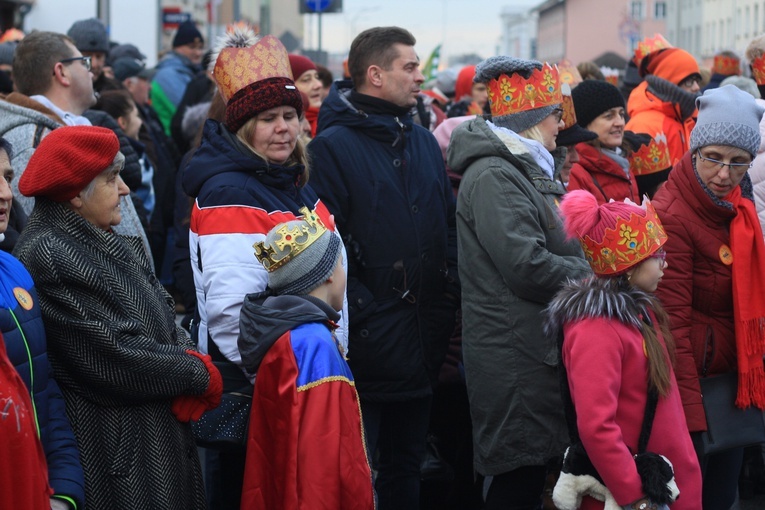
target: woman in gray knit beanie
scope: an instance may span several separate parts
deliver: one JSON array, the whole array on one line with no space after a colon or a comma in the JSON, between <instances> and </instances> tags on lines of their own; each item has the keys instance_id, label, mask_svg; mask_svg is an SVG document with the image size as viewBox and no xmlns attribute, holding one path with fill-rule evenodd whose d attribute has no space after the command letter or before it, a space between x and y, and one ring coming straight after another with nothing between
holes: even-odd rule
<instances>
[{"instance_id":1,"label":"woman in gray knit beanie","mask_svg":"<svg viewBox=\"0 0 765 510\"><path fill-rule=\"evenodd\" d=\"M665 246L667 267L657 293L670 317L671 329L677 348L674 365L688 427L701 465L703 481L703 509L729 509L734 502L743 455L743 446L708 455L703 445L708 441L707 411L699 377L736 373L738 386L735 404L741 408L752 406L765 410L765 372L762 360L765 353L765 333L761 326L765 319L765 244L755 208L748 171L761 143L759 123L765 111L751 95L731 85L705 91L696 101L699 116L690 138L690 149L674 167L667 182L656 194L653 203L669 236Z\"/></svg>"},{"instance_id":2,"label":"woman in gray knit beanie","mask_svg":"<svg viewBox=\"0 0 765 510\"><path fill-rule=\"evenodd\" d=\"M486 499L485 510L538 508L544 491L547 461L564 451L568 438L555 367L558 349L555 340L544 335L540 314L565 280L585 277L591 272L578 243L566 240L556 207L566 190L553 176L557 162L553 156L558 130L562 125L562 98L556 68L536 61L500 56L485 60L477 66L475 81L487 83L492 119L488 122L479 116L455 128L447 152L447 166L462 176L457 201L457 226L459 250L459 272L462 285L463 357L474 433L475 467L480 474L493 477Z\"/></svg>"}]
</instances>

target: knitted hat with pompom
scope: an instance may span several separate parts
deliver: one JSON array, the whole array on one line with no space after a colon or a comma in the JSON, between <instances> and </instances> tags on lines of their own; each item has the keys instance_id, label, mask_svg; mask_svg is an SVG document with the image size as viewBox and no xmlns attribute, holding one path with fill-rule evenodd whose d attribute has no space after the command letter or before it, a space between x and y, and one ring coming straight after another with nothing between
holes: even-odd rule
<instances>
[{"instance_id":1,"label":"knitted hat with pompom","mask_svg":"<svg viewBox=\"0 0 765 510\"><path fill-rule=\"evenodd\" d=\"M592 194L583 190L575 190L567 193L561 202L560 211L563 217L564 228L568 238L579 238L587 259L596 274L603 276L610 276L622 274L651 256L666 242L667 237L652 206L647 200L646 209L629 201L619 202L614 201L600 205Z\"/></svg>"}]
</instances>

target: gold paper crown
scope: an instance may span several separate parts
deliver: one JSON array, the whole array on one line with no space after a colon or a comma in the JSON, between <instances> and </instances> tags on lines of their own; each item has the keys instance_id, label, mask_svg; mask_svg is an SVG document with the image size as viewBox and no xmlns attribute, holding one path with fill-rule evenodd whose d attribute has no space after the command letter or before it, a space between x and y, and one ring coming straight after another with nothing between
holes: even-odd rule
<instances>
[{"instance_id":1,"label":"gold paper crown","mask_svg":"<svg viewBox=\"0 0 765 510\"><path fill-rule=\"evenodd\" d=\"M723 55L717 55L714 57L712 71L714 73L728 76L740 74L740 59L737 57L731 57Z\"/></svg>"},{"instance_id":2,"label":"gold paper crown","mask_svg":"<svg viewBox=\"0 0 765 510\"><path fill-rule=\"evenodd\" d=\"M581 237L580 241L586 258L597 275L613 275L621 273L652 255L666 242L667 236L652 204L646 199L644 203L646 213L644 217L632 212L628 220L618 217L614 228L605 228L602 241L598 242L587 236Z\"/></svg>"},{"instance_id":3,"label":"gold paper crown","mask_svg":"<svg viewBox=\"0 0 765 510\"><path fill-rule=\"evenodd\" d=\"M571 92L571 87L566 83L562 83L561 86L562 101L561 103L563 111L562 119L564 123L564 130L573 127L577 122L575 110Z\"/></svg>"},{"instance_id":4,"label":"gold paper crown","mask_svg":"<svg viewBox=\"0 0 765 510\"><path fill-rule=\"evenodd\" d=\"M490 103L492 116L503 116L562 103L562 98L559 83L559 77L557 68L545 63L542 69L535 69L526 80L518 73L510 75L502 74L488 83Z\"/></svg>"},{"instance_id":5,"label":"gold paper crown","mask_svg":"<svg viewBox=\"0 0 765 510\"><path fill-rule=\"evenodd\" d=\"M316 212L310 210L306 207L301 207L298 212L302 215L302 225L295 225L291 227L286 223L282 223L273 235L273 239L267 245L266 241L256 242L253 246L255 250L255 255L268 271L272 272L281 267L301 253L322 236L328 230Z\"/></svg>"},{"instance_id":6,"label":"gold paper crown","mask_svg":"<svg viewBox=\"0 0 765 510\"><path fill-rule=\"evenodd\" d=\"M650 142L649 144L641 146L639 150L633 152L629 157L630 169L634 175L647 175L671 168L672 164L665 133L658 133Z\"/></svg>"},{"instance_id":7,"label":"gold paper crown","mask_svg":"<svg viewBox=\"0 0 765 510\"><path fill-rule=\"evenodd\" d=\"M640 69L642 60L650 54L659 50L674 47L660 34L656 33L653 37L644 39L643 41L639 42L634 52L633 61L636 65L638 69Z\"/></svg>"},{"instance_id":8,"label":"gold paper crown","mask_svg":"<svg viewBox=\"0 0 765 510\"><path fill-rule=\"evenodd\" d=\"M287 51L278 38L269 35L262 38L252 46L246 47L228 47L221 50L215 64L213 75L223 98L226 102L237 92L252 83L270 78L281 77L293 79Z\"/></svg>"},{"instance_id":9,"label":"gold paper crown","mask_svg":"<svg viewBox=\"0 0 765 510\"><path fill-rule=\"evenodd\" d=\"M567 59L563 59L557 63L560 82L562 84L567 84L573 87L582 82L583 80L576 66L574 66L572 62Z\"/></svg>"},{"instance_id":10,"label":"gold paper crown","mask_svg":"<svg viewBox=\"0 0 765 510\"><path fill-rule=\"evenodd\" d=\"M765 52L763 54L751 61L752 75L758 85L765 85Z\"/></svg>"}]
</instances>

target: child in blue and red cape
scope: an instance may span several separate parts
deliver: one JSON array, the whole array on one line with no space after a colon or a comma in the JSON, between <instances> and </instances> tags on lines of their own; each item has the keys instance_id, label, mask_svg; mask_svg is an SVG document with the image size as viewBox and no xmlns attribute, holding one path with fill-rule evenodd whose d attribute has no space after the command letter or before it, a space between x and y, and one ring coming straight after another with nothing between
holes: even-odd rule
<instances>
[{"instance_id":1,"label":"child in blue and red cape","mask_svg":"<svg viewBox=\"0 0 765 510\"><path fill-rule=\"evenodd\" d=\"M244 369L250 374L256 374L247 445L246 463L241 506L243 510L264 508L369 510L375 508L371 471L364 439L359 400L353 377L334 333L343 303L347 278L342 266L340 237L324 226L318 215L304 208L302 218L277 225L269 231L264 241L255 244L256 255L268 271L268 288L265 292L247 295L241 311L239 345Z\"/></svg>"}]
</instances>

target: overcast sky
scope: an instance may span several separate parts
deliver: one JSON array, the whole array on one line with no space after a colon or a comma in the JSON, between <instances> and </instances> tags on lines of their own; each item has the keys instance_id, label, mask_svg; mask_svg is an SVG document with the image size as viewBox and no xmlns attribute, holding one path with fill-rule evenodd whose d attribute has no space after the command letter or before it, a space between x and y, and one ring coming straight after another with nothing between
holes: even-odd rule
<instances>
[{"instance_id":1,"label":"overcast sky","mask_svg":"<svg viewBox=\"0 0 765 510\"><path fill-rule=\"evenodd\" d=\"M416 49L422 62L426 60L437 44L442 43L442 60L450 56L474 52L484 58L494 55L500 39L501 21L499 16L505 6L535 6L542 0L343 0L343 13L322 15L322 49L331 52L347 52L354 35L365 29L375 26L398 25L411 31L417 40ZM308 15L305 27L306 47L316 47L318 43L317 15Z\"/></svg>"}]
</instances>

